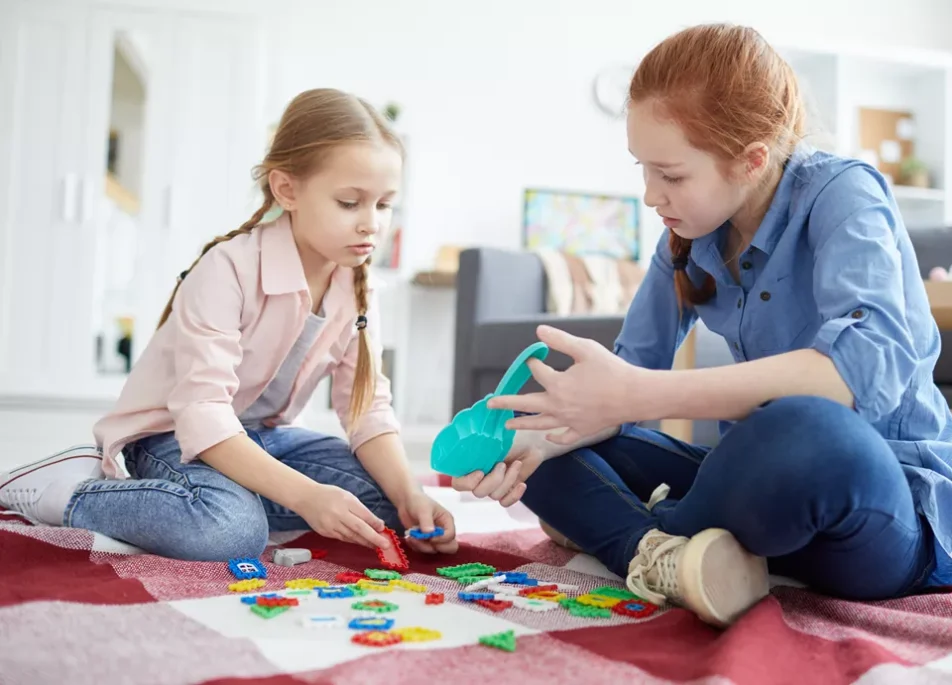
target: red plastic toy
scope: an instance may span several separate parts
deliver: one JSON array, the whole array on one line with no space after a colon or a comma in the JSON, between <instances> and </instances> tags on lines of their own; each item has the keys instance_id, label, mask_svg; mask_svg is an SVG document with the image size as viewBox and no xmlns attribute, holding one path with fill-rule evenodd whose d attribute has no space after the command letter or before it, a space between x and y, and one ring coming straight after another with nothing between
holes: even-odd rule
<instances>
[{"instance_id":1,"label":"red plastic toy","mask_svg":"<svg viewBox=\"0 0 952 685\"><path fill-rule=\"evenodd\" d=\"M327 556L329 550L323 549L313 549L313 548L308 550L310 551L312 556L312 560L322 559Z\"/></svg>"},{"instance_id":2,"label":"red plastic toy","mask_svg":"<svg viewBox=\"0 0 952 685\"><path fill-rule=\"evenodd\" d=\"M627 600L618 603L612 607L612 611L617 614L635 618L645 618L655 613L659 609L656 605L640 600Z\"/></svg>"},{"instance_id":3,"label":"red plastic toy","mask_svg":"<svg viewBox=\"0 0 952 685\"><path fill-rule=\"evenodd\" d=\"M335 579L337 583L348 585L357 583L359 580L368 579L363 573L351 571L344 572L338 573Z\"/></svg>"},{"instance_id":4,"label":"red plastic toy","mask_svg":"<svg viewBox=\"0 0 952 685\"><path fill-rule=\"evenodd\" d=\"M444 593L428 593L425 598L425 604L430 605L438 605L444 603Z\"/></svg>"},{"instance_id":5,"label":"red plastic toy","mask_svg":"<svg viewBox=\"0 0 952 685\"><path fill-rule=\"evenodd\" d=\"M281 597L270 597L258 596L256 599L256 604L260 606L271 607L279 607L284 606L288 607L293 606L298 606L299 602L297 598Z\"/></svg>"},{"instance_id":6,"label":"red plastic toy","mask_svg":"<svg viewBox=\"0 0 952 685\"><path fill-rule=\"evenodd\" d=\"M499 612L504 610L513 606L513 602L502 600L490 600L483 599L475 601L475 603L488 609L494 612Z\"/></svg>"},{"instance_id":7,"label":"red plastic toy","mask_svg":"<svg viewBox=\"0 0 952 685\"><path fill-rule=\"evenodd\" d=\"M391 543L391 547L386 550L381 548L377 548L378 559L383 566L389 569L400 571L404 571L409 570L409 561L403 549L401 541L396 532L391 529L385 527L382 533L390 539Z\"/></svg>"},{"instance_id":8,"label":"red plastic toy","mask_svg":"<svg viewBox=\"0 0 952 685\"><path fill-rule=\"evenodd\" d=\"M549 585L529 586L519 590L518 593L521 596L527 596L539 593L550 592L558 592L558 584Z\"/></svg>"},{"instance_id":9,"label":"red plastic toy","mask_svg":"<svg viewBox=\"0 0 952 685\"><path fill-rule=\"evenodd\" d=\"M387 631L373 630L375 631L362 631L354 635L350 640L354 643L368 646L381 647L393 645L402 642L402 636L398 634Z\"/></svg>"}]
</instances>

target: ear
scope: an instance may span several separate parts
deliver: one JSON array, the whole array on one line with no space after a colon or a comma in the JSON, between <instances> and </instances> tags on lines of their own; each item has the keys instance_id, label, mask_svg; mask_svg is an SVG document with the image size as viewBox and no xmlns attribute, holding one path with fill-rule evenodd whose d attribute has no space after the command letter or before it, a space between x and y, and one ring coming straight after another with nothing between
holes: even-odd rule
<instances>
[{"instance_id":1,"label":"ear","mask_svg":"<svg viewBox=\"0 0 952 685\"><path fill-rule=\"evenodd\" d=\"M749 179L755 181L760 179L769 167L770 157L770 150L768 146L761 142L756 142L748 145L745 149L742 158L744 169L744 175Z\"/></svg>"},{"instance_id":2,"label":"ear","mask_svg":"<svg viewBox=\"0 0 952 685\"><path fill-rule=\"evenodd\" d=\"M271 170L268 175L268 179L271 190L276 202L287 211L292 211L295 207L296 192L297 188L294 179L288 174L279 170Z\"/></svg>"}]
</instances>

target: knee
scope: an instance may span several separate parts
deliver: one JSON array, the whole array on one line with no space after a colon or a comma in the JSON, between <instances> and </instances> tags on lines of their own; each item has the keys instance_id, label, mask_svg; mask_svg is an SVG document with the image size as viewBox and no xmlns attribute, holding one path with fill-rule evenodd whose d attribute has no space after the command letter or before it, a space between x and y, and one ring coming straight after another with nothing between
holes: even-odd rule
<instances>
[{"instance_id":1,"label":"knee","mask_svg":"<svg viewBox=\"0 0 952 685\"><path fill-rule=\"evenodd\" d=\"M192 530L184 531L185 542L179 554L180 558L197 561L225 561L236 558L257 558L265 551L269 537L269 528L267 518L263 510L259 507L241 507L204 518L194 526Z\"/></svg>"},{"instance_id":2,"label":"knee","mask_svg":"<svg viewBox=\"0 0 952 685\"><path fill-rule=\"evenodd\" d=\"M752 470L792 489L798 484L811 488L825 482L849 483L882 476L885 469L891 478L899 468L891 449L882 437L870 424L849 408L826 398L797 396L778 399L759 409L744 421L738 423L730 433L737 432L733 453L745 460Z\"/></svg>"}]
</instances>

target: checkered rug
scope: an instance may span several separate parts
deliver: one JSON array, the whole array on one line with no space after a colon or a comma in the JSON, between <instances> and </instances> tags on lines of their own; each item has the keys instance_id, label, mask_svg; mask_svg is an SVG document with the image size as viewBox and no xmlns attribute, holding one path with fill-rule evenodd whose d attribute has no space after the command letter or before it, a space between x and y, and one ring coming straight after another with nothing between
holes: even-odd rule
<instances>
[{"instance_id":1,"label":"checkered rug","mask_svg":"<svg viewBox=\"0 0 952 685\"><path fill-rule=\"evenodd\" d=\"M607 618L575 616L562 605L544 613L514 606L498 612L458 597L462 584L436 573L438 568L478 562L547 582L578 587L567 592L570 598L607 585L620 589L624 585L590 557L573 554L549 542L538 529L466 535L458 555L435 557L409 552L410 569L402 578L445 596L444 604L427 604L424 595L400 589L356 598L320 598L316 592L297 594L298 604L272 619L259 616L227 586L236 581L226 563L182 562L150 555L86 531L28 526L10 518L0 524L0 681L1 685L242 684L363 683L416 684L428 681L458 685L513 682L525 685L560 683L686 683L762 685L774 683L952 683L952 604L947 594L933 594L873 604L828 600L801 589L782 586L726 633L707 627L685 611L671 608L641 619L610 612ZM339 573L381 567L373 551L304 534L280 535L261 558L268 580L255 593L288 594L288 580L308 578L335 584ZM426 642L403 641L389 646L356 644L348 622L359 614L352 605L359 600L387 601L399 607L384 616L394 619L393 629L417 627L440 633L439 639ZM275 547L325 548L326 557L289 568L270 563ZM480 637L508 633L514 640L514 652L482 644ZM311 616L339 616L341 625L315 627L303 624Z\"/></svg>"}]
</instances>

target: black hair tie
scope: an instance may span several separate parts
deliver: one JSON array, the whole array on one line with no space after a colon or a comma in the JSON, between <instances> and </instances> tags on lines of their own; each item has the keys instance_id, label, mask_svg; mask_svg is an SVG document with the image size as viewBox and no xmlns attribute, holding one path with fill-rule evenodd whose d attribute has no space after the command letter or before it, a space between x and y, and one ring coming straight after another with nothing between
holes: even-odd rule
<instances>
[{"instance_id":1,"label":"black hair tie","mask_svg":"<svg viewBox=\"0 0 952 685\"><path fill-rule=\"evenodd\" d=\"M356 322L356 327L358 330L362 330L366 328L368 322L367 317L363 315L358 315Z\"/></svg>"},{"instance_id":2,"label":"black hair tie","mask_svg":"<svg viewBox=\"0 0 952 685\"><path fill-rule=\"evenodd\" d=\"M672 258L672 264L673 268L677 271L682 271L686 270L688 263L688 258L685 254L685 256L678 256Z\"/></svg>"}]
</instances>

